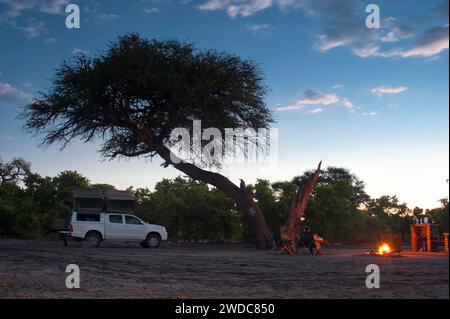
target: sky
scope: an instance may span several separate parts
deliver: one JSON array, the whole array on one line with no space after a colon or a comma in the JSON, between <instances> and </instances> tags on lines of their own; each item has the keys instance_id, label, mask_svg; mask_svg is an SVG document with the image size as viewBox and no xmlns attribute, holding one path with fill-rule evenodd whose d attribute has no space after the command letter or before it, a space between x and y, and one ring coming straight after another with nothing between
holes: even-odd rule
<instances>
[{"instance_id":1,"label":"sky","mask_svg":"<svg viewBox=\"0 0 450 319\"><path fill-rule=\"evenodd\" d=\"M40 139L22 131L23 121L17 118L21 108L50 86L54 70L63 62L79 52L94 55L101 53L110 41L127 32L137 32L148 38L169 39L173 38L195 43L197 47L228 52L256 62L264 73L264 82L270 89L265 99L276 120L273 127L278 129L278 166L269 168L259 166L231 165L223 168L222 173L237 183L240 177L250 184L258 178L274 181L288 180L323 161L323 165L346 167L366 183L366 191L372 196L395 195L410 207L432 208L438 206L438 199L448 196L449 160L448 0L377 0L150 0L70 1L80 7L80 28L69 29L65 25L67 0L0 0L0 157L5 161L21 156L32 163L32 169L42 175L54 176L64 170L76 170L95 183L110 183L121 189L131 186L151 188L163 178L171 178L182 174L172 168L162 168L160 159L104 160L97 151L99 144L75 141L62 151L59 146L39 147ZM377 4L380 10L380 28L366 28L366 6L371 3Z\"/></svg>"}]
</instances>

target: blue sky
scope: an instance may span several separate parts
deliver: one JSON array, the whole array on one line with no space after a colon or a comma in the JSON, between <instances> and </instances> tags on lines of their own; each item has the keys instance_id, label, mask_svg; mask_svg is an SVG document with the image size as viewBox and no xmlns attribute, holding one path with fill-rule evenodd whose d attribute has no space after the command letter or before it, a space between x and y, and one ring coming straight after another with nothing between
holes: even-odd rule
<instances>
[{"instance_id":1,"label":"blue sky","mask_svg":"<svg viewBox=\"0 0 450 319\"><path fill-rule=\"evenodd\" d=\"M81 7L81 29L65 28L65 8L69 0L0 0L0 155L4 161L20 156L32 162L32 168L43 175L54 175L65 169L77 170L95 182L115 184L118 188L152 186L164 177L179 176L177 170L160 168L158 159L151 162L141 159L104 161L96 151L96 145L76 142L61 152L57 146L38 148L39 140L21 131L22 122L16 119L22 105L26 104L39 91L48 87L54 70L62 61L81 51L91 54L98 53L120 34L133 30L148 38L175 38L193 42L199 47L223 50L257 62L265 73L265 82L271 90L265 99L278 121L273 125L279 130L279 164L276 170L257 167L227 166L223 172L235 182L240 178L252 183L258 178L277 180L289 179L313 167L321 160L327 165L347 167L365 181L369 195L395 194L410 206L433 207L438 205L437 200L448 195L449 134L448 109L448 0L423 1L297 0L203 0L71 1ZM368 30L365 26L365 8L371 2L380 6L381 28Z\"/></svg>"}]
</instances>

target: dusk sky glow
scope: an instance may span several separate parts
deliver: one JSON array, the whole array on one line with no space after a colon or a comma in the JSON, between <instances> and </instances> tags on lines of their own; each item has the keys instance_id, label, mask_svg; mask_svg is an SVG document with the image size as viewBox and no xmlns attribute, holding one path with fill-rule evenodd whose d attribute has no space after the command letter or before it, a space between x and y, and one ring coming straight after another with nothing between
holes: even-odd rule
<instances>
[{"instance_id":1,"label":"dusk sky glow","mask_svg":"<svg viewBox=\"0 0 450 319\"><path fill-rule=\"evenodd\" d=\"M75 170L97 183L110 183L121 189L131 186L151 188L162 179L182 175L173 168L162 168L160 159L103 160L95 143L74 142L61 152L58 146L39 147L40 140L22 131L23 121L16 119L22 107L41 91L49 87L54 70L65 60L80 52L94 55L100 53L119 35L134 31L147 38L174 38L192 42L199 48L222 50L256 62L262 68L269 91L265 101L273 111L279 133L279 154L277 170L263 167L235 165L225 167L223 173L237 183L240 177L250 184L258 178L274 181L288 180L323 161L324 166L342 166L348 168L366 183L366 190L370 196L396 195L411 208L415 206L430 208L438 206L438 199L448 196L449 160L448 0L413 1L309 0L148 0L132 1L0 0L0 156L4 161L21 156L32 163L32 169L42 175L53 176L64 170ZM81 28L68 30L65 25L65 8L68 3L78 4L81 10ZM374 2L380 7L381 29L367 29L365 6Z\"/></svg>"}]
</instances>

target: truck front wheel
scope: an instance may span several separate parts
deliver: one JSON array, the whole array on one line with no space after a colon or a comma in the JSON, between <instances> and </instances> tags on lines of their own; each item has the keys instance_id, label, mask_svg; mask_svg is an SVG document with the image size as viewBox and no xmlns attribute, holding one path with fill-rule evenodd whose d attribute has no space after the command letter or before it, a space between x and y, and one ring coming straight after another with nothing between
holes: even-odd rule
<instances>
[{"instance_id":1,"label":"truck front wheel","mask_svg":"<svg viewBox=\"0 0 450 319\"><path fill-rule=\"evenodd\" d=\"M159 234L155 233L151 233L147 235L147 236L144 243L145 247L150 248L157 248L160 246L161 238Z\"/></svg>"}]
</instances>

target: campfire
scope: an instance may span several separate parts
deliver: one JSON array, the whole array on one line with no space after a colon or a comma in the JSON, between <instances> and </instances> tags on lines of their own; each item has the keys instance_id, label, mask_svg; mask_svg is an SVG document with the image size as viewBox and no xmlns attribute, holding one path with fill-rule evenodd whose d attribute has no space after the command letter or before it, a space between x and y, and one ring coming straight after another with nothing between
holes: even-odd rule
<instances>
[{"instance_id":1,"label":"campfire","mask_svg":"<svg viewBox=\"0 0 450 319\"><path fill-rule=\"evenodd\" d=\"M377 253L379 255L387 255L391 253L392 253L391 249L389 245L385 243L383 243L383 244L379 246Z\"/></svg>"},{"instance_id":2,"label":"campfire","mask_svg":"<svg viewBox=\"0 0 450 319\"><path fill-rule=\"evenodd\" d=\"M377 249L373 249L368 252L369 255L388 256L393 255L394 253L394 252L390 245L386 243L382 243Z\"/></svg>"}]
</instances>

